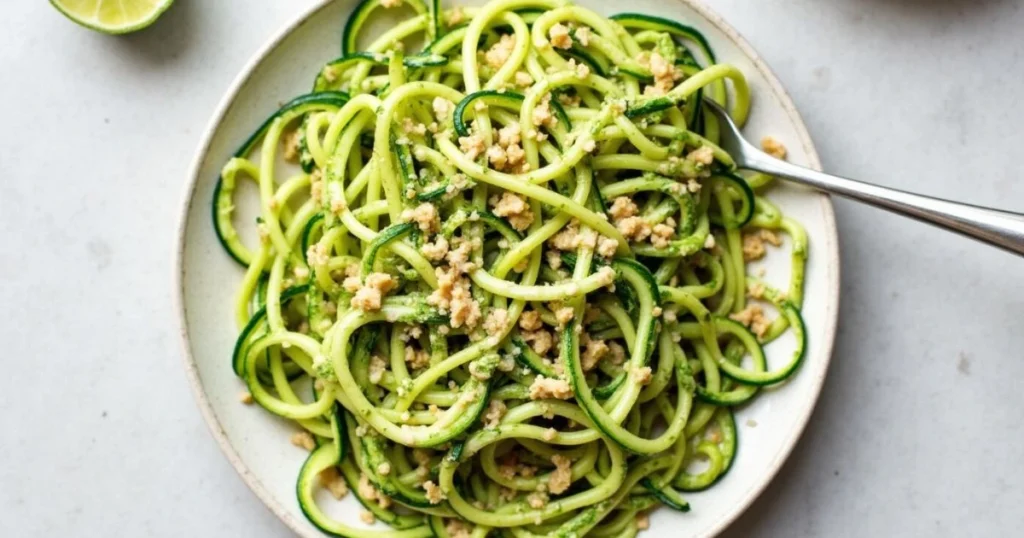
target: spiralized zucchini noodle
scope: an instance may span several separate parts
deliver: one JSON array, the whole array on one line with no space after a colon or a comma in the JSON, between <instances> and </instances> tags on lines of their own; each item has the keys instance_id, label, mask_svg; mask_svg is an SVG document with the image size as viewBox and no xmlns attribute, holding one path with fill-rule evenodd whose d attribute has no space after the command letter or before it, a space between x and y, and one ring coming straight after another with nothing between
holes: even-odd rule
<instances>
[{"instance_id":1,"label":"spiralized zucchini noodle","mask_svg":"<svg viewBox=\"0 0 1024 538\"><path fill-rule=\"evenodd\" d=\"M738 68L716 62L711 46L697 30L673 21L633 13L607 17L561 0L493 0L483 6L446 9L417 0L368 0L356 6L342 33L342 55L317 72L312 92L293 99L266 120L226 164L218 181L213 210L216 233L229 254L246 268L234 310L240 332L231 362L253 402L302 428L293 440L313 451L299 472L297 499L310 521L328 534L357 537L632 536L647 525L647 512L660 505L687 512L686 493L710 488L726 475L736 455L738 433L731 410L795 373L806 341L800 311L807 244L805 231L760 194L773 178L738 171L731 157L716 145L718 126L702 105L707 98L722 104L742 124L750 106L748 85ZM248 177L259 190L258 246L245 246L233 224L236 184ZM793 262L788 289L776 289L755 275L748 263L764 255L764 242L782 245L787 236ZM324 510L321 487L341 496L349 489L365 507L364 520L388 523L386 532L336 520ZM359 51L367 20L384 10L409 15ZM794 354L771 369L762 347L788 331L797 338ZM282 159L299 164L283 179Z\"/></svg>"}]
</instances>

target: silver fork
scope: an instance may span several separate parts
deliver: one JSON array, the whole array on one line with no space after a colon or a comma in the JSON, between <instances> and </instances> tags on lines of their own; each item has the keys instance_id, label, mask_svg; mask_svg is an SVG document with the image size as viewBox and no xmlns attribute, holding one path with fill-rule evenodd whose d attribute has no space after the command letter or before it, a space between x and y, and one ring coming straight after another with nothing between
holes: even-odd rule
<instances>
[{"instance_id":1,"label":"silver fork","mask_svg":"<svg viewBox=\"0 0 1024 538\"><path fill-rule=\"evenodd\" d=\"M738 168L757 171L787 179L794 182L852 199L958 233L1020 255L1024 255L1024 214L959 203L888 188L831 175L794 165L770 156L746 140L723 107L705 98L705 108L714 114L722 127L720 146L733 157Z\"/></svg>"}]
</instances>

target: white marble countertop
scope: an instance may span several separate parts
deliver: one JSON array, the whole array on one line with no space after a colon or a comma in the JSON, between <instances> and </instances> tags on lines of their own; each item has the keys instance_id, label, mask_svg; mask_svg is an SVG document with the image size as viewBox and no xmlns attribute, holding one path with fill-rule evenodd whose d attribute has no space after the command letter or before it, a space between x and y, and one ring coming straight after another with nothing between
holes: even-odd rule
<instances>
[{"instance_id":1,"label":"white marble countertop","mask_svg":"<svg viewBox=\"0 0 1024 538\"><path fill-rule=\"evenodd\" d=\"M0 285L4 375L0 380L0 536L288 536L288 532L243 485L206 431L184 377L171 303L171 262L178 207L188 165L213 108L243 63L286 20L314 0L208 1L180 0L152 29L118 39L78 29L40 0L7 3L0 24L0 100L5 104L0 130ZM1024 260L869 208L837 200L843 266L842 304L837 349L823 396L801 442L773 484L726 536L990 536L1017 532L1024 498L1024 433L1019 420L1024 404ZM791 92L819 147L826 169L901 188L1024 210L1022 153L1024 12L1015 0L712 0L715 7L761 52Z\"/></svg>"}]
</instances>

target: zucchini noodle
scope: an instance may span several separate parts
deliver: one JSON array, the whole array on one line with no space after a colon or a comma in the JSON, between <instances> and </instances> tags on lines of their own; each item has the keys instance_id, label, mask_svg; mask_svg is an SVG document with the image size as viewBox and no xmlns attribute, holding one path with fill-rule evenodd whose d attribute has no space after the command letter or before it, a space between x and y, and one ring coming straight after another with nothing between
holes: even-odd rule
<instances>
[{"instance_id":1,"label":"zucchini noodle","mask_svg":"<svg viewBox=\"0 0 1024 538\"><path fill-rule=\"evenodd\" d=\"M234 310L239 331L231 366L247 387L245 397L302 428L293 440L313 451L300 471L296 491L304 514L327 534L358 537L529 537L632 536L647 525L647 513L660 504L686 513L685 493L710 488L727 474L739 446L732 409L793 375L802 360L806 335L800 313L807 242L805 231L761 194L772 178L738 171L731 157L717 145L717 126L702 106L704 98L722 102L740 124L747 117L751 96L741 71L716 61L710 46L697 30L673 21L630 13L608 18L561 0L493 0L483 6L446 9L418 0L366 0L357 7L343 29L341 55L317 72L311 92L287 103L262 124L224 166L213 200L214 228L228 254L246 268ZM764 254L764 242L781 246L787 236L793 264L788 289L771 288L747 265ZM233 223L238 184L248 177L259 189L258 245L245 246ZM341 496L348 488L365 507L364 521L380 520L393 528L386 531L336 521L315 497L321 487ZM409 16L361 50L362 29L375 11L392 9ZM763 347L787 332L796 337L796 350L782 365L769 366Z\"/></svg>"}]
</instances>

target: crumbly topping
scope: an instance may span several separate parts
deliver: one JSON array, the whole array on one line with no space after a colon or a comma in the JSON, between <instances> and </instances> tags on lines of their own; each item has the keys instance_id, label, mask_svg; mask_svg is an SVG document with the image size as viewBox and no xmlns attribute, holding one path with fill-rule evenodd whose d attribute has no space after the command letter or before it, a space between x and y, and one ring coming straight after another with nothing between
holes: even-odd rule
<instances>
[{"instance_id":1,"label":"crumbly topping","mask_svg":"<svg viewBox=\"0 0 1024 538\"><path fill-rule=\"evenodd\" d=\"M405 361L414 369L422 369L428 367L430 364L430 354L423 350L415 348L412 346L405 346Z\"/></svg>"},{"instance_id":2,"label":"crumbly topping","mask_svg":"<svg viewBox=\"0 0 1024 538\"><path fill-rule=\"evenodd\" d=\"M388 9L399 6L403 3L403 0L380 0L380 5L385 8Z\"/></svg>"},{"instance_id":3,"label":"crumbly topping","mask_svg":"<svg viewBox=\"0 0 1024 538\"><path fill-rule=\"evenodd\" d=\"M557 468L550 474L548 482L548 490L552 493L557 495L562 493L568 489L572 482L571 473L571 461L566 457L560 454L556 454L551 457L552 462Z\"/></svg>"},{"instance_id":4,"label":"crumbly topping","mask_svg":"<svg viewBox=\"0 0 1024 538\"><path fill-rule=\"evenodd\" d=\"M244 404L249 405L253 403L254 401L252 394L248 391L243 391L239 397L239 401Z\"/></svg>"},{"instance_id":5,"label":"crumbly topping","mask_svg":"<svg viewBox=\"0 0 1024 538\"><path fill-rule=\"evenodd\" d=\"M442 97L435 97L432 103L432 109L437 120L442 122L449 117L455 106L452 102Z\"/></svg>"},{"instance_id":6,"label":"crumbly topping","mask_svg":"<svg viewBox=\"0 0 1024 538\"><path fill-rule=\"evenodd\" d=\"M379 384L387 367L387 362L379 356L374 355L371 359L368 368L368 378L371 383Z\"/></svg>"},{"instance_id":7,"label":"crumbly topping","mask_svg":"<svg viewBox=\"0 0 1024 538\"><path fill-rule=\"evenodd\" d=\"M519 327L524 330L529 331L533 331L541 329L543 325L538 311L534 310L529 310L522 313L519 318Z\"/></svg>"},{"instance_id":8,"label":"crumbly topping","mask_svg":"<svg viewBox=\"0 0 1024 538\"><path fill-rule=\"evenodd\" d=\"M568 27L560 23L557 23L549 29L549 36L551 44L555 47L563 49L571 49L573 41L570 35Z\"/></svg>"},{"instance_id":9,"label":"crumbly topping","mask_svg":"<svg viewBox=\"0 0 1024 538\"><path fill-rule=\"evenodd\" d=\"M654 78L654 84L648 85L645 89L644 96L662 96L669 92L674 86L676 81L682 77L682 72L676 69L675 66L656 51L643 51L637 57L637 61L642 65L650 70Z\"/></svg>"},{"instance_id":10,"label":"crumbly topping","mask_svg":"<svg viewBox=\"0 0 1024 538\"><path fill-rule=\"evenodd\" d=\"M635 525L638 530L646 530L650 528L649 517L646 512L639 512L635 517Z\"/></svg>"},{"instance_id":11,"label":"crumbly topping","mask_svg":"<svg viewBox=\"0 0 1024 538\"><path fill-rule=\"evenodd\" d=\"M446 15L446 26L451 27L456 26L465 20L465 13L460 5L459 7L452 8Z\"/></svg>"},{"instance_id":12,"label":"crumbly topping","mask_svg":"<svg viewBox=\"0 0 1024 538\"><path fill-rule=\"evenodd\" d=\"M638 207L629 197L623 196L619 196L614 199L610 208L608 208L608 212L612 219L615 221L635 216L639 211Z\"/></svg>"},{"instance_id":13,"label":"crumbly topping","mask_svg":"<svg viewBox=\"0 0 1024 538\"><path fill-rule=\"evenodd\" d=\"M706 145L703 145L698 148L690 152L686 157L686 159L703 165L711 165L714 160L714 154L712 148Z\"/></svg>"},{"instance_id":14,"label":"crumbly topping","mask_svg":"<svg viewBox=\"0 0 1024 538\"><path fill-rule=\"evenodd\" d=\"M507 410L506 404L500 400L492 399L489 403L488 407L484 414L483 419L485 428L492 429L496 427Z\"/></svg>"},{"instance_id":15,"label":"crumbly topping","mask_svg":"<svg viewBox=\"0 0 1024 538\"><path fill-rule=\"evenodd\" d=\"M574 309L570 306L557 306L552 309L556 319L560 326L564 326L572 320L574 316Z\"/></svg>"},{"instance_id":16,"label":"crumbly topping","mask_svg":"<svg viewBox=\"0 0 1024 538\"><path fill-rule=\"evenodd\" d=\"M743 236L742 250L744 261L751 261L763 258L766 252L763 239L759 233L750 233Z\"/></svg>"},{"instance_id":17,"label":"crumbly topping","mask_svg":"<svg viewBox=\"0 0 1024 538\"><path fill-rule=\"evenodd\" d=\"M465 137L459 137L458 142L459 140L460 149L465 153L467 158L474 160L487 150L483 135L474 132Z\"/></svg>"},{"instance_id":18,"label":"crumbly topping","mask_svg":"<svg viewBox=\"0 0 1024 538\"><path fill-rule=\"evenodd\" d=\"M439 504L446 498L441 489L441 488L432 481L427 481L422 484L423 489L425 490L428 501L432 504Z\"/></svg>"},{"instance_id":19,"label":"crumbly topping","mask_svg":"<svg viewBox=\"0 0 1024 538\"><path fill-rule=\"evenodd\" d=\"M493 213L498 216L507 218L512 227L519 231L524 231L534 222L534 215L525 199L519 195L505 191L500 197L496 196L491 197L490 203L493 207Z\"/></svg>"},{"instance_id":20,"label":"crumbly topping","mask_svg":"<svg viewBox=\"0 0 1024 538\"><path fill-rule=\"evenodd\" d=\"M524 71L517 71L514 78L514 81L516 85L523 88L528 87L532 85L534 81L531 75Z\"/></svg>"},{"instance_id":21,"label":"crumbly topping","mask_svg":"<svg viewBox=\"0 0 1024 538\"><path fill-rule=\"evenodd\" d=\"M557 123L557 118L553 113L550 105L551 93L546 93L538 104L534 109L532 115L532 121L535 126L545 126L552 129Z\"/></svg>"},{"instance_id":22,"label":"crumbly topping","mask_svg":"<svg viewBox=\"0 0 1024 538\"><path fill-rule=\"evenodd\" d=\"M439 230L440 226L439 215L436 207L427 201L414 208L404 210L400 216L401 220L407 222L415 222L421 231L429 233Z\"/></svg>"},{"instance_id":23,"label":"crumbly topping","mask_svg":"<svg viewBox=\"0 0 1024 538\"><path fill-rule=\"evenodd\" d=\"M581 97L578 95L571 95L564 93L560 93L558 96L558 102L565 107L578 107L581 102Z\"/></svg>"},{"instance_id":24,"label":"crumbly topping","mask_svg":"<svg viewBox=\"0 0 1024 538\"><path fill-rule=\"evenodd\" d=\"M341 499L347 495L349 490L345 481L338 472L336 467L328 467L319 473L319 480L322 486L328 490L335 499Z\"/></svg>"},{"instance_id":25,"label":"crumbly topping","mask_svg":"<svg viewBox=\"0 0 1024 538\"><path fill-rule=\"evenodd\" d=\"M426 134L427 128L425 124L417 122L410 117L404 117L402 123L402 129L407 134L414 134L422 136Z\"/></svg>"},{"instance_id":26,"label":"crumbly topping","mask_svg":"<svg viewBox=\"0 0 1024 538\"><path fill-rule=\"evenodd\" d=\"M593 340L588 333L584 333L581 339L584 349L581 358L582 366L584 371L589 371L596 367L597 363L605 356L609 353L610 349L608 344L603 340Z\"/></svg>"},{"instance_id":27,"label":"crumbly topping","mask_svg":"<svg viewBox=\"0 0 1024 538\"><path fill-rule=\"evenodd\" d=\"M716 241L714 235L709 232L705 239L703 246L704 248L709 250L714 248L716 245Z\"/></svg>"},{"instance_id":28,"label":"crumbly topping","mask_svg":"<svg viewBox=\"0 0 1024 538\"><path fill-rule=\"evenodd\" d=\"M568 69L576 74L577 78L583 79L587 77L592 72L587 64L581 62L577 63L575 59L570 59L567 65Z\"/></svg>"},{"instance_id":29,"label":"crumbly topping","mask_svg":"<svg viewBox=\"0 0 1024 538\"><path fill-rule=\"evenodd\" d=\"M485 61L487 65L495 69L500 68L508 59L511 55L514 49L516 43L516 39L515 35L507 34L503 34L500 38L498 42L493 45L485 54Z\"/></svg>"},{"instance_id":30,"label":"crumbly topping","mask_svg":"<svg viewBox=\"0 0 1024 538\"><path fill-rule=\"evenodd\" d=\"M446 523L445 530L450 538L471 538L472 534L472 530L471 526L457 519L449 519Z\"/></svg>"},{"instance_id":31,"label":"crumbly topping","mask_svg":"<svg viewBox=\"0 0 1024 538\"><path fill-rule=\"evenodd\" d=\"M552 398L565 400L571 398L573 395L571 388L566 380L554 378L547 378L542 375L538 375L530 387L530 400L547 399Z\"/></svg>"},{"instance_id":32,"label":"crumbly topping","mask_svg":"<svg viewBox=\"0 0 1024 538\"><path fill-rule=\"evenodd\" d=\"M764 136L761 141L761 146L764 151L770 155L778 159L783 160L787 157L787 148L779 141L771 136Z\"/></svg>"},{"instance_id":33,"label":"crumbly topping","mask_svg":"<svg viewBox=\"0 0 1024 538\"><path fill-rule=\"evenodd\" d=\"M583 46L588 46L590 39L592 35L590 27L582 26L576 28L574 34L576 40Z\"/></svg>"},{"instance_id":34,"label":"crumbly topping","mask_svg":"<svg viewBox=\"0 0 1024 538\"><path fill-rule=\"evenodd\" d=\"M659 249L668 247L671 239L675 232L675 228L667 223L660 223L652 227L651 240L652 245Z\"/></svg>"},{"instance_id":35,"label":"crumbly topping","mask_svg":"<svg viewBox=\"0 0 1024 538\"><path fill-rule=\"evenodd\" d=\"M287 162L296 163L299 161L300 152L299 149L299 145L301 134L301 127L296 127L283 136L283 141L284 145L283 152L283 156Z\"/></svg>"},{"instance_id":36,"label":"crumbly topping","mask_svg":"<svg viewBox=\"0 0 1024 538\"><path fill-rule=\"evenodd\" d=\"M375 272L367 276L365 282L360 283L359 287L356 291L350 302L352 307L365 311L375 311L381 308L383 296L397 286L397 282L390 274ZM358 277L348 277L343 284L347 290L352 291L353 279L358 283Z\"/></svg>"},{"instance_id":37,"label":"crumbly topping","mask_svg":"<svg viewBox=\"0 0 1024 538\"><path fill-rule=\"evenodd\" d=\"M632 371L632 375L636 381L643 385L645 385L649 383L652 377L652 371L650 367L644 366L645 367L634 368Z\"/></svg>"},{"instance_id":38,"label":"crumbly topping","mask_svg":"<svg viewBox=\"0 0 1024 538\"><path fill-rule=\"evenodd\" d=\"M615 222L616 228L628 239L638 242L643 241L651 235L652 229L651 224L641 217L637 216L631 216L622 219Z\"/></svg>"},{"instance_id":39,"label":"crumbly topping","mask_svg":"<svg viewBox=\"0 0 1024 538\"><path fill-rule=\"evenodd\" d=\"M501 334L505 331L509 324L509 319L508 310L501 308L492 308L488 313L483 325L485 331L491 336L496 336Z\"/></svg>"},{"instance_id":40,"label":"crumbly topping","mask_svg":"<svg viewBox=\"0 0 1024 538\"><path fill-rule=\"evenodd\" d=\"M618 241L614 239L604 236L599 236L596 249L597 254L605 258L612 258L618 250Z\"/></svg>"},{"instance_id":41,"label":"crumbly topping","mask_svg":"<svg viewBox=\"0 0 1024 538\"><path fill-rule=\"evenodd\" d=\"M458 328L464 325L471 328L476 326L482 315L479 303L472 296L469 280L462 275L476 268L474 263L468 261L471 246L469 242L463 241L458 247L448 252L446 256L449 266L435 268L435 274L438 280L438 288L427 297L427 302L440 310L449 314L451 327Z\"/></svg>"},{"instance_id":42,"label":"crumbly topping","mask_svg":"<svg viewBox=\"0 0 1024 538\"><path fill-rule=\"evenodd\" d=\"M292 444L308 451L311 451L316 448L316 444L312 435L306 431L302 431L294 433L290 440Z\"/></svg>"},{"instance_id":43,"label":"crumbly topping","mask_svg":"<svg viewBox=\"0 0 1024 538\"><path fill-rule=\"evenodd\" d=\"M766 229L759 230L759 235L762 240L776 247L782 246L782 240L777 233L772 230Z\"/></svg>"},{"instance_id":44,"label":"crumbly topping","mask_svg":"<svg viewBox=\"0 0 1024 538\"><path fill-rule=\"evenodd\" d=\"M738 312L729 315L730 319L738 322L749 328L761 340L772 325L772 320L766 317L763 308L757 304L749 304L746 308Z\"/></svg>"},{"instance_id":45,"label":"crumbly topping","mask_svg":"<svg viewBox=\"0 0 1024 538\"><path fill-rule=\"evenodd\" d=\"M536 509L542 509L547 505L549 498L545 492L538 491L534 492L527 496L527 502L531 508Z\"/></svg>"},{"instance_id":46,"label":"crumbly topping","mask_svg":"<svg viewBox=\"0 0 1024 538\"><path fill-rule=\"evenodd\" d=\"M561 256L558 251L549 250L544 253L546 261L551 268L556 271L560 269L562 265L562 261Z\"/></svg>"},{"instance_id":47,"label":"crumbly topping","mask_svg":"<svg viewBox=\"0 0 1024 538\"><path fill-rule=\"evenodd\" d=\"M438 235L434 242L428 242L423 244L420 249L421 253L430 260L435 261L439 261L443 259L448 252L450 247L449 242L442 235Z\"/></svg>"},{"instance_id":48,"label":"crumbly topping","mask_svg":"<svg viewBox=\"0 0 1024 538\"><path fill-rule=\"evenodd\" d=\"M360 512L359 518L362 522L368 525L371 525L375 523L376 519L373 513L366 510Z\"/></svg>"},{"instance_id":49,"label":"crumbly topping","mask_svg":"<svg viewBox=\"0 0 1024 538\"><path fill-rule=\"evenodd\" d=\"M554 345L554 339L550 332L546 330L541 329L539 330L523 332L522 336L525 342L529 343L534 352L542 356L546 355L550 351Z\"/></svg>"}]
</instances>

